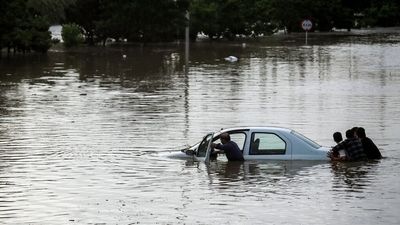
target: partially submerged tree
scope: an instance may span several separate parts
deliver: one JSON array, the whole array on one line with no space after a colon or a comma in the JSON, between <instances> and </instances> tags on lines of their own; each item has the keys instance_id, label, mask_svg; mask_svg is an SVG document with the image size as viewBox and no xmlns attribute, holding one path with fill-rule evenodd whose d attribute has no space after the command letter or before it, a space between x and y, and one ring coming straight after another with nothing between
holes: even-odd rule
<instances>
[{"instance_id":1,"label":"partially submerged tree","mask_svg":"<svg viewBox=\"0 0 400 225\"><path fill-rule=\"evenodd\" d=\"M75 47L80 45L84 41L80 27L78 25L71 23L73 24L65 24L63 25L61 35L64 42L64 46L68 48L71 47Z\"/></svg>"},{"instance_id":2,"label":"partially submerged tree","mask_svg":"<svg viewBox=\"0 0 400 225\"><path fill-rule=\"evenodd\" d=\"M0 1L0 50L4 47L8 48L9 53L12 49L15 52L28 52L32 50L39 52L45 52L51 47L51 36L49 31L48 31L51 19L55 21L61 19L65 6L69 3L76 0L62 0L58 1L48 0L15 0L11 1Z\"/></svg>"}]
</instances>

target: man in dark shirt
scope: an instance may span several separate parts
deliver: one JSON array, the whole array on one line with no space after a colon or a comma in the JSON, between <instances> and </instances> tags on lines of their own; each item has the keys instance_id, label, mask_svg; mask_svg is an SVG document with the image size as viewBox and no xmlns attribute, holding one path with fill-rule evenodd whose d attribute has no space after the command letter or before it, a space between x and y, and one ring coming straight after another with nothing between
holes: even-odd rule
<instances>
[{"instance_id":1,"label":"man in dark shirt","mask_svg":"<svg viewBox=\"0 0 400 225\"><path fill-rule=\"evenodd\" d=\"M379 150L372 140L370 138L366 137L365 129L361 127L360 126L357 130L357 135L359 139L360 139L363 146L363 148L368 159L381 159L382 157L382 156Z\"/></svg>"},{"instance_id":2,"label":"man in dark shirt","mask_svg":"<svg viewBox=\"0 0 400 225\"><path fill-rule=\"evenodd\" d=\"M354 136L354 132L351 130L347 130L346 133L346 137L347 139L341 142L334 147L332 149L329 153L328 151L328 157L329 157L333 159L335 158L333 156L337 155L339 150L344 149L346 152L346 160L351 161L356 161L363 160L367 158L360 140Z\"/></svg>"},{"instance_id":3,"label":"man in dark shirt","mask_svg":"<svg viewBox=\"0 0 400 225\"><path fill-rule=\"evenodd\" d=\"M341 161L346 160L346 156L345 149L338 149L338 150L334 152L337 152L337 154L331 153L333 154L329 157L333 160L336 161ZM333 134L333 138L336 144L337 145L343 141L342 134L340 132L336 132Z\"/></svg>"},{"instance_id":4,"label":"man in dark shirt","mask_svg":"<svg viewBox=\"0 0 400 225\"><path fill-rule=\"evenodd\" d=\"M218 149L218 151L214 151L213 155L214 154L219 153L225 153L228 160L231 161L244 161L243 155L240 149L236 143L230 140L230 135L227 133L222 133L220 136L220 140L222 144L212 144L215 149Z\"/></svg>"}]
</instances>

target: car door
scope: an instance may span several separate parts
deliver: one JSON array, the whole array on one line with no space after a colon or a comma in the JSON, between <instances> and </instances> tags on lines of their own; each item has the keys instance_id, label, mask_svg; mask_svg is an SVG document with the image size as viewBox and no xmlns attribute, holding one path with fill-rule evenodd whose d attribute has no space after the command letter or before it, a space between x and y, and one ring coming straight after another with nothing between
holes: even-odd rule
<instances>
[{"instance_id":1,"label":"car door","mask_svg":"<svg viewBox=\"0 0 400 225\"><path fill-rule=\"evenodd\" d=\"M209 159L211 151L211 145L213 138L214 133L208 133L202 140L199 145L196 151L195 157L196 159L201 161L203 160L207 162L209 161Z\"/></svg>"},{"instance_id":2,"label":"car door","mask_svg":"<svg viewBox=\"0 0 400 225\"><path fill-rule=\"evenodd\" d=\"M251 159L249 160L255 159L253 160L267 159L286 160L290 160L292 152L291 151L291 144L290 140L280 133L272 130L257 130L252 132L250 138L250 145L248 150L244 156L246 160Z\"/></svg>"}]
</instances>

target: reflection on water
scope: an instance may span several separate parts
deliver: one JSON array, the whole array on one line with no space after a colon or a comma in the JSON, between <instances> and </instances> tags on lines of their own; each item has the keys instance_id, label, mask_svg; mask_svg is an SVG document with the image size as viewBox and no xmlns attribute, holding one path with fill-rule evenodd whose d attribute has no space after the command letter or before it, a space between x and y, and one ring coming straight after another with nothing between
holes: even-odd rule
<instances>
[{"instance_id":1,"label":"reflection on water","mask_svg":"<svg viewBox=\"0 0 400 225\"><path fill-rule=\"evenodd\" d=\"M77 49L71 52L54 51L44 55L2 57L0 61L0 223L9 224L155 224L376 224L398 224L400 220L396 210L400 207L399 154L400 76L400 45L398 33L356 37L310 37L311 46L303 46L301 38L288 42L249 42L244 49L241 43L197 43L192 46L188 73L184 72L183 48L179 45L140 45ZM208 132L227 127L243 125L272 125L290 127L326 146L333 145L332 133L356 126L364 126L367 133L381 149L385 159L376 162L350 163L307 162L299 161L238 162L214 161L207 165L201 162L166 156L178 146L196 143ZM234 64L223 60L230 55L236 55L240 60Z\"/></svg>"},{"instance_id":2,"label":"reflection on water","mask_svg":"<svg viewBox=\"0 0 400 225\"><path fill-rule=\"evenodd\" d=\"M335 176L334 185L338 188L334 191L340 191L343 187L343 192L347 194L347 192L362 192L371 182L370 177L374 174L369 174L370 172L373 173L375 172L375 167L381 162L378 161L366 163L362 162L348 163L332 163L332 171Z\"/></svg>"}]
</instances>

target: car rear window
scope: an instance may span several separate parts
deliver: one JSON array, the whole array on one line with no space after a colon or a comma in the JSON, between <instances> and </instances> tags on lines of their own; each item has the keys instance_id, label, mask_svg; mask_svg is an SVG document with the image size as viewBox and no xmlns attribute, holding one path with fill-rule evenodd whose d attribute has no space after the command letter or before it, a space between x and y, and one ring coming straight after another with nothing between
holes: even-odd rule
<instances>
[{"instance_id":1,"label":"car rear window","mask_svg":"<svg viewBox=\"0 0 400 225\"><path fill-rule=\"evenodd\" d=\"M318 149L319 148L322 146L318 144L310 139L299 133L295 131L291 131L292 134L302 140L306 143L314 148Z\"/></svg>"}]
</instances>

